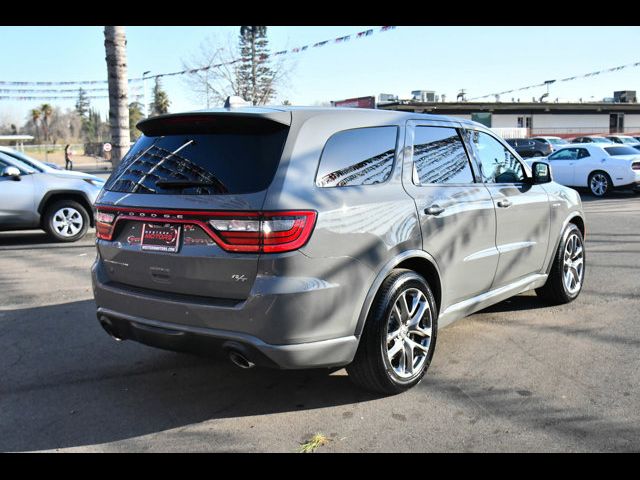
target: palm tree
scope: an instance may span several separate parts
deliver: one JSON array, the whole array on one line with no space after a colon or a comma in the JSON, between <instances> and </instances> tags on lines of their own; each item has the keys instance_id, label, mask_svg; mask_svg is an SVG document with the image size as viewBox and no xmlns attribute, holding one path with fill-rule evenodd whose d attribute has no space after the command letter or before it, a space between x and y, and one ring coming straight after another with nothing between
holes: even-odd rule
<instances>
[{"instance_id":1,"label":"palm tree","mask_svg":"<svg viewBox=\"0 0 640 480\"><path fill-rule=\"evenodd\" d=\"M124 26L105 26L104 30L106 58L108 73L109 107L109 115L111 127L111 141L112 145L111 160L114 167L118 164L130 146L129 117L127 70L126 41L126 35Z\"/></svg>"},{"instance_id":2,"label":"palm tree","mask_svg":"<svg viewBox=\"0 0 640 480\"><path fill-rule=\"evenodd\" d=\"M31 116L35 129L36 142L39 142L39 130L38 123L41 116L41 111L37 108L35 108L30 111Z\"/></svg>"},{"instance_id":3,"label":"palm tree","mask_svg":"<svg viewBox=\"0 0 640 480\"><path fill-rule=\"evenodd\" d=\"M43 130L45 138L45 142L49 141L49 121L53 113L53 107L49 104L46 103L41 105L40 109L42 116L41 121L43 126Z\"/></svg>"}]
</instances>

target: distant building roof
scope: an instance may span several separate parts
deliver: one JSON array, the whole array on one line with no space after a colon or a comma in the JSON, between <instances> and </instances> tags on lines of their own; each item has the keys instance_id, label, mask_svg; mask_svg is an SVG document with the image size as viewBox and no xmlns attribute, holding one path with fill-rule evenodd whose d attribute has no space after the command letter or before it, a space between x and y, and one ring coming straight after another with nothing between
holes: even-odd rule
<instances>
[{"instance_id":1,"label":"distant building roof","mask_svg":"<svg viewBox=\"0 0 640 480\"><path fill-rule=\"evenodd\" d=\"M582 103L524 102L420 102L409 100L402 100L397 102L381 104L378 108L387 110L408 111L417 111L427 113L456 114L480 112L505 113L548 113L571 114L616 113L635 113L640 114L640 103L586 102Z\"/></svg>"},{"instance_id":2,"label":"distant building roof","mask_svg":"<svg viewBox=\"0 0 640 480\"><path fill-rule=\"evenodd\" d=\"M34 138L33 136L29 135L0 135L0 140L9 141L18 141L33 140Z\"/></svg>"}]
</instances>

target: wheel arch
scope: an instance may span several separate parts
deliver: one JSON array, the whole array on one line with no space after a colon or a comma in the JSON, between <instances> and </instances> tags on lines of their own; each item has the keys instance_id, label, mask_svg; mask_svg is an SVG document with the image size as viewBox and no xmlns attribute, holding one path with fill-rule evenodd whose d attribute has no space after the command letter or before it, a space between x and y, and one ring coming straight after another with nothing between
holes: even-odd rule
<instances>
[{"instance_id":1,"label":"wheel arch","mask_svg":"<svg viewBox=\"0 0 640 480\"><path fill-rule=\"evenodd\" d=\"M584 240L586 233L586 226L585 221L581 213L577 211L572 211L569 215L564 221L560 230L558 234L553 248L548 256L547 261L548 262L545 269L545 273L549 274L553 264L553 259L561 241L566 228L571 223L576 225L580 231L582 235Z\"/></svg>"},{"instance_id":2,"label":"wheel arch","mask_svg":"<svg viewBox=\"0 0 640 480\"><path fill-rule=\"evenodd\" d=\"M40 222L44 222L44 214L49 205L59 200L64 200L66 199L75 201L81 204L86 210L89 217L89 223L90 227L94 227L94 213L92 204L83 192L74 190L54 190L46 193L39 203L37 211L40 216Z\"/></svg>"},{"instance_id":3,"label":"wheel arch","mask_svg":"<svg viewBox=\"0 0 640 480\"><path fill-rule=\"evenodd\" d=\"M384 265L377 275L367 294L356 325L355 334L358 338L362 333L373 301L383 282L392 270L396 268L404 268L412 270L423 276L428 283L435 298L438 311L440 311L442 295L441 273L434 258L426 252L419 250L412 250L403 253L395 257Z\"/></svg>"}]
</instances>

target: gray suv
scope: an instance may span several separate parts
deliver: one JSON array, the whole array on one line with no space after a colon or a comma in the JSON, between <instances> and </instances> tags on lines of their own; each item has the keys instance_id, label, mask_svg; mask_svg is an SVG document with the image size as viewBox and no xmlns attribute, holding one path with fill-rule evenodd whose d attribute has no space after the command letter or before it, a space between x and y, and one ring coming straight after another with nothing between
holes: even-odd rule
<instances>
[{"instance_id":1,"label":"gray suv","mask_svg":"<svg viewBox=\"0 0 640 480\"><path fill-rule=\"evenodd\" d=\"M0 231L34 229L44 229L57 242L72 242L81 239L93 223L93 203L104 183L104 179L81 172L71 172L52 168L44 163L18 152L3 147L0 151Z\"/></svg>"},{"instance_id":2,"label":"gray suv","mask_svg":"<svg viewBox=\"0 0 640 480\"><path fill-rule=\"evenodd\" d=\"M432 359L439 327L532 288L548 303L569 303L579 295L585 276L584 219L578 192L553 182L548 165L538 162L529 168L505 142L478 123L442 116L360 109L272 107L250 107L158 116L139 123L143 135L114 171L97 200L97 257L92 273L98 320L115 339L130 339L157 347L200 353L222 352L240 367L267 366L288 369L345 366L355 384L379 392L398 393L420 382Z\"/></svg>"}]
</instances>

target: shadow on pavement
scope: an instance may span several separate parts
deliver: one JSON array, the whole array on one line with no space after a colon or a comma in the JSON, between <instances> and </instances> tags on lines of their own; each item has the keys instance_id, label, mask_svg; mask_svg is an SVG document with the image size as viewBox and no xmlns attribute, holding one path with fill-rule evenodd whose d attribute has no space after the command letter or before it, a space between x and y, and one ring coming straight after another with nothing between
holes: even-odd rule
<instances>
[{"instance_id":1,"label":"shadow on pavement","mask_svg":"<svg viewBox=\"0 0 640 480\"><path fill-rule=\"evenodd\" d=\"M27 248L32 249L37 246L41 246L45 248L72 248L94 246L95 234L93 229L89 229L87 235L79 241L70 243L58 242L49 236L46 232L39 230L0 232L0 250L18 250Z\"/></svg>"},{"instance_id":2,"label":"shadow on pavement","mask_svg":"<svg viewBox=\"0 0 640 480\"><path fill-rule=\"evenodd\" d=\"M116 342L103 331L96 320L94 301L87 300L51 306L0 311L0 364L4 366L0 390L0 451L41 450L97 444L136 437L214 419L249 416L309 409L362 402L377 397L354 387L345 375L331 375L329 370L301 371L283 371L264 369L241 370L226 360L166 352L130 342Z\"/></svg>"}]
</instances>

